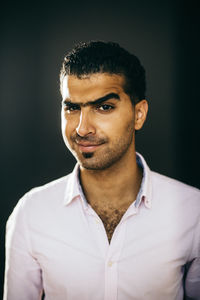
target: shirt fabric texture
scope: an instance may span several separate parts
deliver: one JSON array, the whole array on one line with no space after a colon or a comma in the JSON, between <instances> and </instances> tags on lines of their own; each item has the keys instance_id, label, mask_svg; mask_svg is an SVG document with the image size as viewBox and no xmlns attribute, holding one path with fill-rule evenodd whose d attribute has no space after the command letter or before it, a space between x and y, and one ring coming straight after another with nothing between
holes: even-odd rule
<instances>
[{"instance_id":1,"label":"shirt fabric texture","mask_svg":"<svg viewBox=\"0 0 200 300\"><path fill-rule=\"evenodd\" d=\"M78 178L79 168L77 163L73 172L68 175L29 192L20 200L8 220L6 234L6 260L4 290L4 300L39 300L43 289L45 293L45 300L181 300L200 300L200 191L178 181L151 171L142 156L137 153L137 160L143 169L143 180L136 200L129 207L116 228L109 244L104 226L100 218L87 202L83 194Z\"/></svg>"}]
</instances>

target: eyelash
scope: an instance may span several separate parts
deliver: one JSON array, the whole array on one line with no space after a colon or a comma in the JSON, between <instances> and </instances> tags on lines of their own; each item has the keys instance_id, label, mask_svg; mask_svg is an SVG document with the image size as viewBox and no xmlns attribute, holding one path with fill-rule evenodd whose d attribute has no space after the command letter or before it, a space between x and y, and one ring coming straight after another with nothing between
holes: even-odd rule
<instances>
[{"instance_id":1,"label":"eyelash","mask_svg":"<svg viewBox=\"0 0 200 300\"><path fill-rule=\"evenodd\" d=\"M80 110L80 107L78 105L70 104L65 104L64 107L65 112L66 111L70 111L71 112L76 110Z\"/></svg>"},{"instance_id":2,"label":"eyelash","mask_svg":"<svg viewBox=\"0 0 200 300\"><path fill-rule=\"evenodd\" d=\"M115 108L113 107L115 106L113 106L109 104L100 104L102 105L97 105L96 108L98 110L103 111L106 112L104 111L109 111ZM105 108L103 110L100 108ZM108 109L105 109L106 108Z\"/></svg>"},{"instance_id":3,"label":"eyelash","mask_svg":"<svg viewBox=\"0 0 200 300\"><path fill-rule=\"evenodd\" d=\"M101 105L97 105L95 108L95 109L100 111L102 112L106 112L111 110L114 109L114 106L109 104L99 104ZM64 110L67 112L71 112L75 111L80 110L80 107L78 105L72 104L67 104L64 106ZM103 108L105 109L100 109Z\"/></svg>"}]
</instances>

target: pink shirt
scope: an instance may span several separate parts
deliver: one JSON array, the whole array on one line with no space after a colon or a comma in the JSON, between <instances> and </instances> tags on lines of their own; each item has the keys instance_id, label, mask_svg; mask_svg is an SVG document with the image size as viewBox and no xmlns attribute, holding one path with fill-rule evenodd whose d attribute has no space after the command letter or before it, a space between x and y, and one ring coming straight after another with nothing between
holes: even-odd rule
<instances>
[{"instance_id":1,"label":"pink shirt","mask_svg":"<svg viewBox=\"0 0 200 300\"><path fill-rule=\"evenodd\" d=\"M45 300L168 300L183 300L184 294L187 299L200 300L200 194L199 190L154 172L150 171L142 156L137 155L143 166L144 172L143 181L137 199L127 210L116 229L109 244L102 221L85 199L78 181L78 164L71 174L44 186L32 190L19 201L7 223L5 284L4 291L4 300L38 300L43 289L45 290Z\"/></svg>"}]
</instances>

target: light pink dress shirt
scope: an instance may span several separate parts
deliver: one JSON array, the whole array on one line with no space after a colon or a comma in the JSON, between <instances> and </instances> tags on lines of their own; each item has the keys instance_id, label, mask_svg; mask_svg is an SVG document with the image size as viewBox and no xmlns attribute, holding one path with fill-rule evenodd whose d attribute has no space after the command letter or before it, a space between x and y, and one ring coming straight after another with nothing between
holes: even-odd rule
<instances>
[{"instance_id":1,"label":"light pink dress shirt","mask_svg":"<svg viewBox=\"0 0 200 300\"><path fill-rule=\"evenodd\" d=\"M157 300L178 300L189 299L200 300L200 194L199 190L154 172L150 171L142 156L138 155L138 159L143 166L143 181L137 198L128 209L115 230L110 245L102 221L85 199L78 181L78 165L70 175L69 175L46 185L32 190L23 197L18 203L7 223L5 284L4 291L4 300L38 300L44 288L45 294L45 300Z\"/></svg>"}]
</instances>

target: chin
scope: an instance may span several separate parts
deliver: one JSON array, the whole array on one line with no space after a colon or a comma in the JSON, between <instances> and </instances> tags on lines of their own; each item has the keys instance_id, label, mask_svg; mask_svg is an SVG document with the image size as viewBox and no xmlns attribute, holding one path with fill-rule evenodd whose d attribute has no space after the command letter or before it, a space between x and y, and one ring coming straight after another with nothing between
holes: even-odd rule
<instances>
[{"instance_id":1,"label":"chin","mask_svg":"<svg viewBox=\"0 0 200 300\"><path fill-rule=\"evenodd\" d=\"M79 161L79 163L84 169L91 170L105 170L112 166L113 164L113 162L111 161L106 162L101 160L101 161L94 160L90 158L86 159L81 161Z\"/></svg>"},{"instance_id":2,"label":"chin","mask_svg":"<svg viewBox=\"0 0 200 300\"><path fill-rule=\"evenodd\" d=\"M78 153L76 154L76 158L82 168L89 170L105 170L111 167L121 160L123 156L123 154L125 153L121 152L116 153L112 151L108 151L103 153L98 153L98 156L96 152Z\"/></svg>"}]
</instances>

